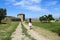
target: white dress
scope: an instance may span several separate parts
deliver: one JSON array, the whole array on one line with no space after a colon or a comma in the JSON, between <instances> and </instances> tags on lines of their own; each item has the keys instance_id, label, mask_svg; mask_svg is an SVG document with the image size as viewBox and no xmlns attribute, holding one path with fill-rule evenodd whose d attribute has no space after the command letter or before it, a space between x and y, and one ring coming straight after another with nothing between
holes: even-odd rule
<instances>
[{"instance_id":1,"label":"white dress","mask_svg":"<svg viewBox=\"0 0 60 40\"><path fill-rule=\"evenodd\" d=\"M32 26L32 23L29 22L29 26Z\"/></svg>"}]
</instances>

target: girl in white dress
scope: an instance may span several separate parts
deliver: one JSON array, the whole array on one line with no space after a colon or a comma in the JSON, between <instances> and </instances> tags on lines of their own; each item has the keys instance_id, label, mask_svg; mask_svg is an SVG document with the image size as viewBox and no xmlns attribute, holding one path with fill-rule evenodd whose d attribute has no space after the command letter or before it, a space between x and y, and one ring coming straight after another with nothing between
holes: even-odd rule
<instances>
[{"instance_id":1,"label":"girl in white dress","mask_svg":"<svg viewBox=\"0 0 60 40\"><path fill-rule=\"evenodd\" d=\"M32 22L30 17L29 22L29 26L31 30L32 28Z\"/></svg>"}]
</instances>

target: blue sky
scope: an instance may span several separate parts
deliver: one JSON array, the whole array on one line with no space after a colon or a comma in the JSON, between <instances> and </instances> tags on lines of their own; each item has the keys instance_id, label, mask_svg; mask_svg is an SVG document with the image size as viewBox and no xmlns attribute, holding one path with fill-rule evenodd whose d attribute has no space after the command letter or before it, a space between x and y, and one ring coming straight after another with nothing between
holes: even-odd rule
<instances>
[{"instance_id":1,"label":"blue sky","mask_svg":"<svg viewBox=\"0 0 60 40\"><path fill-rule=\"evenodd\" d=\"M38 18L43 15L53 14L52 15L54 16L52 17L59 18L60 16L60 0L0 0L0 8L6 8L7 10L7 15L9 16L13 16L17 17L17 14L22 13L24 13L27 19L28 18Z\"/></svg>"}]
</instances>

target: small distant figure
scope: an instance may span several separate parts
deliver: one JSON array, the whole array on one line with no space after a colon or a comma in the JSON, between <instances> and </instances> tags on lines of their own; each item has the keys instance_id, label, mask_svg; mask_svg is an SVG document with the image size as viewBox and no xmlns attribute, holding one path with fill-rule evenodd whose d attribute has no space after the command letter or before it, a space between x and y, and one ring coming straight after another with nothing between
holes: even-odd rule
<instances>
[{"instance_id":1,"label":"small distant figure","mask_svg":"<svg viewBox=\"0 0 60 40\"><path fill-rule=\"evenodd\" d=\"M30 29L32 29L32 22L30 17L29 19L29 24L28 22Z\"/></svg>"}]
</instances>

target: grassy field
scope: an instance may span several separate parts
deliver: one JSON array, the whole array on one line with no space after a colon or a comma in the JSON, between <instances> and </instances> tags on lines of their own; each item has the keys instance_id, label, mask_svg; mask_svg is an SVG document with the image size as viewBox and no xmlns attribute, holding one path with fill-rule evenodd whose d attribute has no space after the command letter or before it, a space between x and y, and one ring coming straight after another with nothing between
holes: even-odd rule
<instances>
[{"instance_id":1,"label":"grassy field","mask_svg":"<svg viewBox=\"0 0 60 40\"><path fill-rule=\"evenodd\" d=\"M58 33L60 36L60 22L59 22L47 23L35 22L33 22L33 25L36 26L41 27L54 32Z\"/></svg>"},{"instance_id":2,"label":"grassy field","mask_svg":"<svg viewBox=\"0 0 60 40\"><path fill-rule=\"evenodd\" d=\"M9 22L11 23L4 24L0 24L0 40L11 40L11 35L15 30L17 26L19 23L20 22Z\"/></svg>"}]
</instances>

